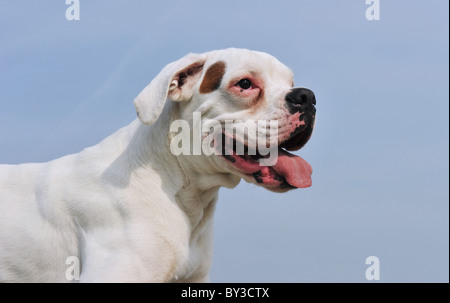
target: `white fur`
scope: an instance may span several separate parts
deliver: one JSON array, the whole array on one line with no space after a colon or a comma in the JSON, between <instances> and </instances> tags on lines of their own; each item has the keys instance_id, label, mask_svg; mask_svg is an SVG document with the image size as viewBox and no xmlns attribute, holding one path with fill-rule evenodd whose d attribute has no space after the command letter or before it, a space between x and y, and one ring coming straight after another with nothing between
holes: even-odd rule
<instances>
[{"instance_id":1,"label":"white fur","mask_svg":"<svg viewBox=\"0 0 450 303\"><path fill-rule=\"evenodd\" d=\"M252 117L256 119L272 117L283 120L286 115L279 99L291 88L292 74L286 67L267 54L245 50L229 49L197 55L191 54L167 66L135 100L139 118L97 144L78 153L40 164L0 165L0 282L66 282L67 258L74 255L81 261L81 282L192 282L207 281L212 258L213 214L219 188L223 186L231 188L237 185L242 177L228 163L218 156L174 156L169 149L169 126L171 121L182 118L191 121L193 110L208 112L207 117L221 119L227 116L239 119ZM239 104L223 94L227 81L238 74L247 71L264 73L266 88L265 104L255 111L244 100ZM221 89L209 94L200 94L198 88L208 65L223 60L227 66ZM176 74L192 64L202 67L186 87L177 88Z\"/></svg>"}]
</instances>

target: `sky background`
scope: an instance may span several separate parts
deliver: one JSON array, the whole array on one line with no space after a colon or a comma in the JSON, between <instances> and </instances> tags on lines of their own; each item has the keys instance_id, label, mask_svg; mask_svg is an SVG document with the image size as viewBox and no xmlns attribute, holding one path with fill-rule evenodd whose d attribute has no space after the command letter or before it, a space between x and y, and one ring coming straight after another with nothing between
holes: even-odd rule
<instances>
[{"instance_id":1,"label":"sky background","mask_svg":"<svg viewBox=\"0 0 450 303\"><path fill-rule=\"evenodd\" d=\"M133 100L164 66L190 52L200 52L231 47L240 47L269 52L294 71L296 84L314 90L317 100L317 118L315 131L309 143L297 153L307 160L314 168L312 188L277 194L244 182L234 189L221 189L215 217L215 243L211 282L365 282L366 261L367 256L377 256L380 261L381 282L449 282L449 32L448 0L381 0L380 21L369 21L364 17L367 6L364 0L244 1L204 1L80 0L80 21L66 21L66 1L0 0L0 163L42 162L79 151L98 142L136 118Z\"/></svg>"}]
</instances>

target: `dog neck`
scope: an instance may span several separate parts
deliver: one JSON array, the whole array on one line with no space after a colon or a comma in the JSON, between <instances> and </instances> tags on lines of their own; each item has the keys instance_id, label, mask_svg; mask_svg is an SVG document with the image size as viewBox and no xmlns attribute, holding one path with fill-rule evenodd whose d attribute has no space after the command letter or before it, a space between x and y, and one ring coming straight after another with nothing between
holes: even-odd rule
<instances>
[{"instance_id":1,"label":"dog neck","mask_svg":"<svg viewBox=\"0 0 450 303\"><path fill-rule=\"evenodd\" d=\"M219 172L215 169L204 164L208 162L203 159L204 155L197 156L191 155L181 155L177 156L171 153L170 146L171 135L170 130L170 123L178 116L173 102L167 102L162 114L155 124L149 125L144 125L138 120L132 123L136 129L129 144L138 145L127 149L135 154L129 156L128 159L138 159L136 163L131 163L132 170L141 175L138 179L143 179L142 175L150 172L156 174L161 178L161 188L166 192L168 197L175 197L175 201L188 217L193 231L205 225L205 220L212 217L220 186L232 188L239 184L240 178L229 173Z\"/></svg>"}]
</instances>

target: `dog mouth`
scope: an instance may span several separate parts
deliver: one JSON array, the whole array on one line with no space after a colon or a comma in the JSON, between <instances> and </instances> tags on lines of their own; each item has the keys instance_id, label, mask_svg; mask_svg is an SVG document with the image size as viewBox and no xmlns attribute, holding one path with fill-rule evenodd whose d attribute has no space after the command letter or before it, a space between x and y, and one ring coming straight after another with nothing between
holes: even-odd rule
<instances>
[{"instance_id":1,"label":"dog mouth","mask_svg":"<svg viewBox=\"0 0 450 303\"><path fill-rule=\"evenodd\" d=\"M240 173L244 174L244 178L248 181L255 183L275 192L282 192L297 188L306 188L311 186L312 182L311 178L312 170L311 165L302 158L289 152L301 149L309 139L312 133L312 126L298 131L294 131L287 140L285 140L275 147L271 147L269 152L251 148L246 144L232 136L222 133L222 151L221 155L236 168ZM269 166L264 162L275 154L276 158Z\"/></svg>"}]
</instances>

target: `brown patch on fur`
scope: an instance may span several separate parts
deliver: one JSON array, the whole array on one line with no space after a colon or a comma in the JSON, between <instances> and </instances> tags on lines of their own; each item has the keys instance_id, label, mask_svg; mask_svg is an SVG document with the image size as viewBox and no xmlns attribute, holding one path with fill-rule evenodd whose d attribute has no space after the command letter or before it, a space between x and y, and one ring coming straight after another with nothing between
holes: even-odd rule
<instances>
[{"instance_id":1,"label":"brown patch on fur","mask_svg":"<svg viewBox=\"0 0 450 303\"><path fill-rule=\"evenodd\" d=\"M226 66L224 62L222 60L211 65L206 72L202 82L200 86L199 93L204 94L210 93L219 88L223 77L225 73L225 70Z\"/></svg>"}]
</instances>

